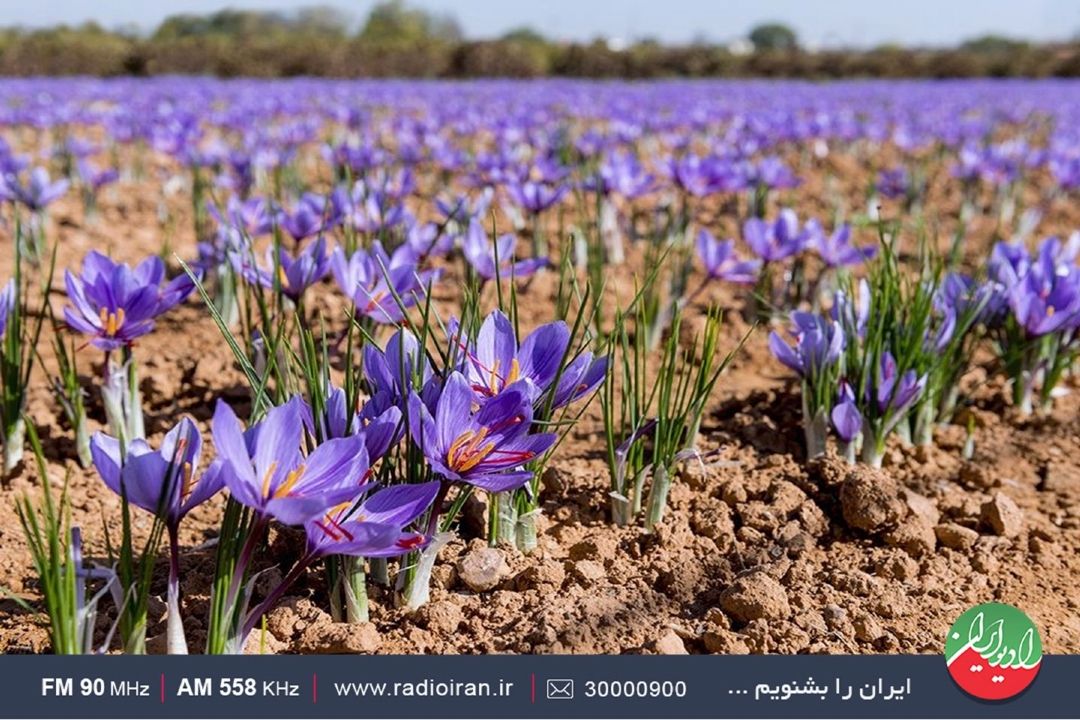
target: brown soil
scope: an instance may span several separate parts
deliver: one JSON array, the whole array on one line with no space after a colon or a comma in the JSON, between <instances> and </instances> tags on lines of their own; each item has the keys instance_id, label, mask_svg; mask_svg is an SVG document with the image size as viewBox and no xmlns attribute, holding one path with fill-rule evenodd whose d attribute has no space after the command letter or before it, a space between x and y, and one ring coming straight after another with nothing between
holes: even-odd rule
<instances>
[{"instance_id":1,"label":"brown soil","mask_svg":"<svg viewBox=\"0 0 1080 720\"><path fill-rule=\"evenodd\" d=\"M800 653L940 652L947 627L966 607L991 600L1014 603L1036 620L1050 653L1080 652L1080 441L1080 400L1075 392L1060 398L1052 414L1022 421L1013 415L1000 380L980 384L973 409L976 453L971 461L962 461L963 426L941 428L933 448L890 447L882 473L850 468L834 458L807 464L802 456L798 388L768 353L759 330L721 382L702 426L701 447L709 459L686 466L672 488L668 517L655 535L610 525L598 407L590 409L558 454L545 481L540 548L528 557L504 547L495 588L477 594L460 577L485 543L474 536L453 541L439 555L430 605L411 615L394 608L390 591L372 587L372 624L363 627L331 623L321 573L314 570L267 619L267 634L253 638L252 652L514 653ZM181 413L190 413L207 435L212 403L217 396L245 406L248 391L212 321L194 300L160 320L157 330L138 346L149 437L154 444ZM57 205L50 236L59 243L59 267L76 268L88 249L100 248L130 262L161 250L164 234L156 219L159 187L124 185L104 194L100 222L88 225L74 196ZM54 482L69 472L73 509L93 554L104 555L103 517L115 529L120 504L94 474L76 465L69 432L38 371L29 409L40 429ZM184 608L190 643L199 648L214 552L206 547L220 518L220 497L189 516L182 526ZM25 467L0 489L0 585L32 603L39 599L14 510L14 497L37 484ZM11 653L48 651L44 618L7 600L0 602L0 650ZM549 274L530 283L521 305L527 325L547 321L555 279ZM100 354L87 347L78 353L95 428L104 420L97 396ZM831 201L822 181L823 163L797 193L799 209L821 215ZM265 566L288 567L298 548L294 534L275 532ZM1072 229L1076 210L1063 204L1047 208L1043 233ZM865 186L865 168L832 168L852 198ZM342 301L329 283L316 289L316 305L335 318ZM701 297L739 309L746 296L715 286ZM151 649L162 646L164 603L152 606ZM177 230L170 239L173 248L189 258L195 246L188 230ZM747 328L733 311L725 331L726 352ZM967 247L986 249L994 223L986 221ZM183 197L173 199L178 228L190 228ZM945 185L927 207L956 205ZM613 281L628 293L630 268L619 268ZM10 244L7 239L0 274L10 275ZM716 218L716 228L734 231L730 218ZM50 298L59 313L65 300L59 289ZM476 503L467 511L474 520L483 510ZM164 594L164 565L155 591Z\"/></svg>"}]
</instances>

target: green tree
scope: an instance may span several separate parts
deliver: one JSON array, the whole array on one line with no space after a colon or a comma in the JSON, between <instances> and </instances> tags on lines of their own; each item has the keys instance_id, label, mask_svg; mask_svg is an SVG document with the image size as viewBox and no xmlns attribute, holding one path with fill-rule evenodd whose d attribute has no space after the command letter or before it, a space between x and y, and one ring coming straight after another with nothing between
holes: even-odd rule
<instances>
[{"instance_id":1,"label":"green tree","mask_svg":"<svg viewBox=\"0 0 1080 720\"><path fill-rule=\"evenodd\" d=\"M756 51L795 50L798 46L797 34L789 27L783 24L774 22L758 25L751 30L748 37Z\"/></svg>"},{"instance_id":2,"label":"green tree","mask_svg":"<svg viewBox=\"0 0 1080 720\"><path fill-rule=\"evenodd\" d=\"M448 42L459 42L463 36L460 26L451 15L435 15L424 10L410 8L401 0L387 0L376 5L372 10L359 34L359 39L375 43L388 44L414 44L434 40Z\"/></svg>"}]
</instances>

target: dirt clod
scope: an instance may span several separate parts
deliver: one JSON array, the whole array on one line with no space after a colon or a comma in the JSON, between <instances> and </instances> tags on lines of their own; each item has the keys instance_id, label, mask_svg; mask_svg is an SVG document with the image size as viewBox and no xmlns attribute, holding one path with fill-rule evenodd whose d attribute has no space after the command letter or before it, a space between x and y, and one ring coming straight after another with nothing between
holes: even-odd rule
<instances>
[{"instance_id":1,"label":"dirt clod","mask_svg":"<svg viewBox=\"0 0 1080 720\"><path fill-rule=\"evenodd\" d=\"M872 533L881 531L897 523L903 515L904 509L898 495L898 489L895 480L888 474L865 467L856 467L851 470L840 487L840 501L844 520L850 527Z\"/></svg>"},{"instance_id":2,"label":"dirt clod","mask_svg":"<svg viewBox=\"0 0 1080 720\"><path fill-rule=\"evenodd\" d=\"M664 633L655 641L654 646L655 651L659 654L666 655L686 655L688 652L683 641L675 631L669 629Z\"/></svg>"},{"instance_id":3,"label":"dirt clod","mask_svg":"<svg viewBox=\"0 0 1080 720\"><path fill-rule=\"evenodd\" d=\"M970 550L979 539L978 531L953 523L938 524L934 529L937 539L943 546L962 551Z\"/></svg>"},{"instance_id":4,"label":"dirt clod","mask_svg":"<svg viewBox=\"0 0 1080 720\"><path fill-rule=\"evenodd\" d=\"M377 652L381 645L381 638L374 624L370 623L357 624L339 623L333 623L322 625L312 625L302 634L296 650L302 654L369 654Z\"/></svg>"},{"instance_id":5,"label":"dirt clod","mask_svg":"<svg viewBox=\"0 0 1080 720\"><path fill-rule=\"evenodd\" d=\"M759 619L777 620L785 618L791 613L786 591L780 583L765 572L758 571L739 578L721 594L720 600L722 608L739 622L748 622Z\"/></svg>"},{"instance_id":6,"label":"dirt clod","mask_svg":"<svg viewBox=\"0 0 1080 720\"><path fill-rule=\"evenodd\" d=\"M1013 499L1001 492L997 492L991 499L981 506L981 520L997 535L1007 537L1017 537L1023 529L1023 513Z\"/></svg>"},{"instance_id":7,"label":"dirt clod","mask_svg":"<svg viewBox=\"0 0 1080 720\"><path fill-rule=\"evenodd\" d=\"M901 548L914 557L919 557L934 552L937 540L934 528L925 518L915 515L911 515L895 528L889 531L884 537L886 544Z\"/></svg>"}]
</instances>

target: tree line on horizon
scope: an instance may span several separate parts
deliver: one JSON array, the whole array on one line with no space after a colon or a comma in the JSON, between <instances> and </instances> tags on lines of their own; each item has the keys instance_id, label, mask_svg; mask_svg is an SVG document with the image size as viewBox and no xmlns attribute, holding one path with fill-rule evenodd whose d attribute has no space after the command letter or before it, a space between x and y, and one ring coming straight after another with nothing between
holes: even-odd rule
<instances>
[{"instance_id":1,"label":"tree line on horizon","mask_svg":"<svg viewBox=\"0 0 1080 720\"><path fill-rule=\"evenodd\" d=\"M333 8L319 5L292 13L228 10L203 15L181 14L168 17L148 36L127 30L108 30L94 23L29 30L21 28L0 29L0 75L28 76L49 75L143 76L165 74L272 77L313 76L338 77L422 77L435 78L514 77L527 78L551 76L609 78L714 77L780 77L814 79L861 77L1080 77L1080 42L1036 44L995 36L977 38L951 48L908 48L890 44L866 50L840 49L812 51L802 47L794 30L781 23L767 23L751 29L744 41L730 46L703 41L673 46L645 38L624 46L601 39L586 43L554 41L529 28L518 28L493 39L467 39L454 18L407 6L402 0L387 0L376 5L355 33L347 15Z\"/></svg>"}]
</instances>

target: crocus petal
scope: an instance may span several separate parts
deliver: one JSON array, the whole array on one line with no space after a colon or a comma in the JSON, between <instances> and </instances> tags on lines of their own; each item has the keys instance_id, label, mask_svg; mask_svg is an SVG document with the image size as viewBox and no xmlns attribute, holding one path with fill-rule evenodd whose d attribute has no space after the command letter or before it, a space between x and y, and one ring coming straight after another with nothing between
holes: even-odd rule
<instances>
[{"instance_id":1,"label":"crocus petal","mask_svg":"<svg viewBox=\"0 0 1080 720\"><path fill-rule=\"evenodd\" d=\"M373 494L363 502L357 512L358 516L363 517L365 521L370 522L394 525L400 528L405 527L417 519L428 509L438 493L440 484L437 480L428 483L399 485L380 490Z\"/></svg>"},{"instance_id":2,"label":"crocus petal","mask_svg":"<svg viewBox=\"0 0 1080 720\"><path fill-rule=\"evenodd\" d=\"M805 367L802 359L788 343L776 332L772 330L768 337L768 346L774 357L786 366L801 375L805 373Z\"/></svg>"},{"instance_id":3,"label":"crocus petal","mask_svg":"<svg viewBox=\"0 0 1080 720\"><path fill-rule=\"evenodd\" d=\"M854 402L843 402L834 406L831 415L832 422L838 434L843 441L850 442L858 436L862 428L862 417Z\"/></svg>"},{"instance_id":4,"label":"crocus petal","mask_svg":"<svg viewBox=\"0 0 1080 720\"><path fill-rule=\"evenodd\" d=\"M566 324L560 321L546 324L536 329L523 342L518 354L521 376L531 379L542 393L553 382L565 355L570 341L570 332Z\"/></svg>"}]
</instances>

